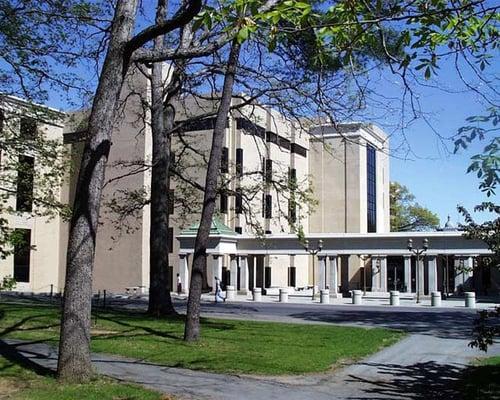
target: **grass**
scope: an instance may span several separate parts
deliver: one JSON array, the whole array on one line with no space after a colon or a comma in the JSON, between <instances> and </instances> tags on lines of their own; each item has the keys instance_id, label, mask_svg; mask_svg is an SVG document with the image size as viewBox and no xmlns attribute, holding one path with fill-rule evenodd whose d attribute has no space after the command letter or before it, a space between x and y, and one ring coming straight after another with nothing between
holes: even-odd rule
<instances>
[{"instance_id":1,"label":"grass","mask_svg":"<svg viewBox=\"0 0 500 400\"><path fill-rule=\"evenodd\" d=\"M0 399L13 400L72 400L76 399L95 400L161 400L174 399L135 385L119 383L110 379L100 378L86 384L62 384L49 375L40 375L0 356Z\"/></svg>"},{"instance_id":2,"label":"grass","mask_svg":"<svg viewBox=\"0 0 500 400\"><path fill-rule=\"evenodd\" d=\"M496 400L500 399L500 356L492 357L481 359L476 363L465 371L460 387L460 391L462 394L464 400L473 400L477 399L486 400Z\"/></svg>"},{"instance_id":3,"label":"grass","mask_svg":"<svg viewBox=\"0 0 500 400\"><path fill-rule=\"evenodd\" d=\"M342 362L360 359L398 341L404 334L398 331L376 328L370 329L323 325L310 325L207 319L202 319L202 340L196 343L189 344L182 341L184 323L182 319L156 320L137 313L114 311L100 312L93 328L92 350L96 352L121 355L167 366L219 372L272 375L312 373L326 371ZM59 309L55 307L8 303L0 305L0 337L47 341L56 346L59 333Z\"/></svg>"}]
</instances>

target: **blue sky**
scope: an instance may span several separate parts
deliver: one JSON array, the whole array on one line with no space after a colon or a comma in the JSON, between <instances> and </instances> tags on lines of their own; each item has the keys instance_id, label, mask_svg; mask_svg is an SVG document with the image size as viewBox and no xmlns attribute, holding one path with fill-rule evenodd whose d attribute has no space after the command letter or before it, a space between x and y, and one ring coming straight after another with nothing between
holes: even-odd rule
<instances>
[{"instance_id":1,"label":"blue sky","mask_svg":"<svg viewBox=\"0 0 500 400\"><path fill-rule=\"evenodd\" d=\"M437 85L440 89L422 86L416 88L423 111L428 115L427 121L420 119L401 129L401 106L396 104L393 112L375 119L369 109L358 118L366 122L373 121L391 135L391 180L397 181L406 186L416 197L417 201L438 214L443 224L446 220L449 214L455 223L461 220L456 208L457 204L461 204L470 209L481 201L490 200L478 188L479 182L474 174L466 174L471 156L480 152L486 143L475 141L467 150L462 150L457 154L452 154L453 144L451 140L441 141L435 132L447 138L456 133L458 128L465 124L465 119L471 115L484 114L486 106L476 94L465 90L451 62L440 64L439 75L429 83ZM400 97L402 92L401 81L388 73L383 73L372 82L376 92L395 98ZM488 71L498 78L499 68L498 56ZM68 108L56 97L52 98L49 105L63 109ZM465 77L477 85L469 71L464 69ZM485 218L478 216L478 221ZM87 70L81 73L88 74Z\"/></svg>"}]
</instances>

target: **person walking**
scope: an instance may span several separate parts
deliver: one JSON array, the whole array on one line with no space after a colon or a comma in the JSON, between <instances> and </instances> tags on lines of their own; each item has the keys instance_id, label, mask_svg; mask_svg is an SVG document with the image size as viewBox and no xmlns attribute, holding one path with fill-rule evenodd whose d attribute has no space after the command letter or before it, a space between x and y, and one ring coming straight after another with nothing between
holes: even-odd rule
<instances>
[{"instance_id":1,"label":"person walking","mask_svg":"<svg viewBox=\"0 0 500 400\"><path fill-rule=\"evenodd\" d=\"M222 293L221 282L218 277L215 277L215 282L216 286L215 291L215 302L217 303L220 301L226 302L226 298L222 296Z\"/></svg>"},{"instance_id":2,"label":"person walking","mask_svg":"<svg viewBox=\"0 0 500 400\"><path fill-rule=\"evenodd\" d=\"M179 296L182 292L182 283L179 272L177 275L177 293Z\"/></svg>"}]
</instances>

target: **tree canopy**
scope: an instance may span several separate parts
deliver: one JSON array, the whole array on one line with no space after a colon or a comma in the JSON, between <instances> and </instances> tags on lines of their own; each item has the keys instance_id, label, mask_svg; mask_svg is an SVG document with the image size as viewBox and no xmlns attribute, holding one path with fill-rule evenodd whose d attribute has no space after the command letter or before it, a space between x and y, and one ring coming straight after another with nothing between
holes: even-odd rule
<instances>
[{"instance_id":1,"label":"tree canopy","mask_svg":"<svg viewBox=\"0 0 500 400\"><path fill-rule=\"evenodd\" d=\"M391 231L413 231L434 230L439 227L439 218L435 213L419 204L415 200L415 196L411 193L407 187L397 182L390 182L390 211Z\"/></svg>"}]
</instances>

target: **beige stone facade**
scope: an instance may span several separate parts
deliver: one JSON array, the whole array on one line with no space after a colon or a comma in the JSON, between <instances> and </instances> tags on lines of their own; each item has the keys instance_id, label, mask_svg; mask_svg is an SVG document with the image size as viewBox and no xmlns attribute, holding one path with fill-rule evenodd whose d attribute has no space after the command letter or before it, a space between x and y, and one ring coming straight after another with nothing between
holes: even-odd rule
<instances>
[{"instance_id":1,"label":"beige stone facade","mask_svg":"<svg viewBox=\"0 0 500 400\"><path fill-rule=\"evenodd\" d=\"M312 238L311 245L316 247L319 235L346 235L347 249L350 235L384 235L390 232L389 205L389 141L383 131L373 124L347 123L336 126L318 125L306 131L293 124L274 110L255 104L233 111L228 121L224 142L224 157L221 167L221 181L227 182L218 199L217 220L232 232L219 247L210 250L207 263L209 285L217 274L244 293L257 286L269 289L283 287L306 289L312 286L326 287L332 276L322 266L326 260L337 268L334 292L363 288L370 280L370 288L381 290L371 283L376 270L370 266L379 259L356 252L331 252L316 260L314 274L312 257L295 249L278 248L282 236L296 238L299 225L305 236ZM138 207L128 218L118 219L109 204L127 204L126 193L142 194L147 199L150 185L151 139L149 111L143 109L143 100L148 97L148 84L145 78L136 78L124 88L122 109L113 133L113 143L107 168L100 225L98 230L94 276L94 290L121 293L132 291L147 292L149 285L149 206ZM213 117L183 125L182 138L174 136L172 146L181 177L175 175L170 184L176 199L171 217L171 249L169 267L172 283L179 272L186 290L191 259L188 248L182 248L178 238L188 228L198 221L202 192L185 183L187 179L203 186L212 137ZM18 284L17 291L48 292L51 284L54 291L63 290L66 245L68 234L68 225L58 217L48 222L42 218L19 215L9 219L13 227L28 227L35 247L31 252L30 280ZM72 157L74 168L68 183L61 188L61 198L72 204L83 146L81 116L69 117L64 129L64 138ZM176 116L180 122L214 109L213 103L195 103L187 100L183 103L185 111ZM245 254L244 248L238 249L238 242L254 237L257 232L261 238L270 238L268 250ZM54 123L43 125L43 132L63 139L63 125ZM0 276L13 273L13 257L0 261ZM312 202L291 201L298 192L306 193L312 187ZM291 178L298 186L294 193L289 187ZM387 290L388 277L384 276L385 286L381 288ZM186 206L193 208L186 213Z\"/></svg>"}]
</instances>

